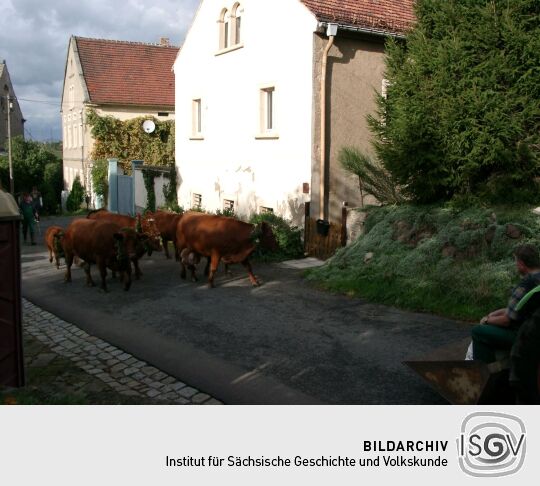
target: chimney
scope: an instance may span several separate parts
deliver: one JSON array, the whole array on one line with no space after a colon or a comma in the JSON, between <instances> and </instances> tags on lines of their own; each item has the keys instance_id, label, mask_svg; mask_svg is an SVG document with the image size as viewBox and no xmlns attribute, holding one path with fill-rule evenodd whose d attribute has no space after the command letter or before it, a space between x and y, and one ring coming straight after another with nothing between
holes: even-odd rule
<instances>
[{"instance_id":1,"label":"chimney","mask_svg":"<svg viewBox=\"0 0 540 486\"><path fill-rule=\"evenodd\" d=\"M160 45L163 46L169 46L169 38L167 37L161 37L160 40Z\"/></svg>"}]
</instances>

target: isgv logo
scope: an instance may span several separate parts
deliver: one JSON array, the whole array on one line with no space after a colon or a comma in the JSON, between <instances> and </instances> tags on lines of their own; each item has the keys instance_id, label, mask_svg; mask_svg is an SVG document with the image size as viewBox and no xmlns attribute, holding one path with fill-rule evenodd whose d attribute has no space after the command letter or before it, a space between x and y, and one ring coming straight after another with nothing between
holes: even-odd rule
<instances>
[{"instance_id":1,"label":"isgv logo","mask_svg":"<svg viewBox=\"0 0 540 486\"><path fill-rule=\"evenodd\" d=\"M461 426L461 433L457 441L460 468L468 475L478 477L500 477L516 473L522 466L525 460L526 444L526 435L524 423L517 417L507 414L492 412L475 412L466 417Z\"/></svg>"}]
</instances>

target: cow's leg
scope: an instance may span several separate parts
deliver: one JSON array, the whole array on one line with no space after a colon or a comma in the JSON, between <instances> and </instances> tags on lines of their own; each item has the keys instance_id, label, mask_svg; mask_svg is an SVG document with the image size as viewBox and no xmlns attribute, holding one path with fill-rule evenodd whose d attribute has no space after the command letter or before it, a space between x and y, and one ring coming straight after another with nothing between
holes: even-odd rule
<instances>
[{"instance_id":1,"label":"cow's leg","mask_svg":"<svg viewBox=\"0 0 540 486\"><path fill-rule=\"evenodd\" d=\"M131 283L131 265L128 265L126 269L121 271L121 279L123 283L123 288L126 292L130 289Z\"/></svg>"},{"instance_id":2,"label":"cow's leg","mask_svg":"<svg viewBox=\"0 0 540 486\"><path fill-rule=\"evenodd\" d=\"M135 270L135 279L139 280L142 275L142 273L139 267L138 260L138 258L134 257L132 260Z\"/></svg>"},{"instance_id":3,"label":"cow's leg","mask_svg":"<svg viewBox=\"0 0 540 486\"><path fill-rule=\"evenodd\" d=\"M164 250L166 258L169 259L171 258L169 252L169 240L166 240L168 239L162 237L162 243Z\"/></svg>"},{"instance_id":4,"label":"cow's leg","mask_svg":"<svg viewBox=\"0 0 540 486\"><path fill-rule=\"evenodd\" d=\"M53 252L52 248L49 247L48 250L49 248L49 262L52 263L53 261Z\"/></svg>"},{"instance_id":5,"label":"cow's leg","mask_svg":"<svg viewBox=\"0 0 540 486\"><path fill-rule=\"evenodd\" d=\"M108 292L106 281L107 273L105 261L101 260L98 260L97 264L99 269L101 280L101 287L100 287L104 292Z\"/></svg>"},{"instance_id":6,"label":"cow's leg","mask_svg":"<svg viewBox=\"0 0 540 486\"><path fill-rule=\"evenodd\" d=\"M204 273L205 276L209 276L210 271L211 257L207 257L207 261L205 266Z\"/></svg>"},{"instance_id":7,"label":"cow's leg","mask_svg":"<svg viewBox=\"0 0 540 486\"><path fill-rule=\"evenodd\" d=\"M84 269L86 276L86 285L90 287L94 287L96 285L95 284L92 278L90 270L91 266L90 263L85 263L84 268Z\"/></svg>"},{"instance_id":8,"label":"cow's leg","mask_svg":"<svg viewBox=\"0 0 540 486\"><path fill-rule=\"evenodd\" d=\"M175 241L173 241L174 250L175 254L175 259L176 261L180 261L180 252L178 250L177 245Z\"/></svg>"},{"instance_id":9,"label":"cow's leg","mask_svg":"<svg viewBox=\"0 0 540 486\"><path fill-rule=\"evenodd\" d=\"M64 279L65 282L70 282L72 281L71 276L71 267L73 263L73 254L67 251L65 251L66 271Z\"/></svg>"},{"instance_id":10,"label":"cow's leg","mask_svg":"<svg viewBox=\"0 0 540 486\"><path fill-rule=\"evenodd\" d=\"M59 269L60 267L60 258L57 252L55 252L54 255L56 264L56 268Z\"/></svg>"},{"instance_id":11,"label":"cow's leg","mask_svg":"<svg viewBox=\"0 0 540 486\"><path fill-rule=\"evenodd\" d=\"M248 260L249 259L245 259L242 263L242 264L246 269L248 271L248 275L251 282L253 286L259 286L260 282L254 274L253 274L251 265Z\"/></svg>"},{"instance_id":12,"label":"cow's leg","mask_svg":"<svg viewBox=\"0 0 540 486\"><path fill-rule=\"evenodd\" d=\"M191 281L193 282L197 282L198 280L195 274L196 268L196 266L192 264L191 264L187 266L190 269L191 273Z\"/></svg>"},{"instance_id":13,"label":"cow's leg","mask_svg":"<svg viewBox=\"0 0 540 486\"><path fill-rule=\"evenodd\" d=\"M216 272L218 268L221 257L219 254L214 252L211 256L210 267L209 278L208 282L209 282L210 289L211 288L215 287L214 282L214 277Z\"/></svg>"},{"instance_id":14,"label":"cow's leg","mask_svg":"<svg viewBox=\"0 0 540 486\"><path fill-rule=\"evenodd\" d=\"M183 260L181 259L180 258L181 271L181 275L180 273L181 278L185 280L186 278L186 266ZM177 247L177 251L179 255L180 254L183 248Z\"/></svg>"}]
</instances>

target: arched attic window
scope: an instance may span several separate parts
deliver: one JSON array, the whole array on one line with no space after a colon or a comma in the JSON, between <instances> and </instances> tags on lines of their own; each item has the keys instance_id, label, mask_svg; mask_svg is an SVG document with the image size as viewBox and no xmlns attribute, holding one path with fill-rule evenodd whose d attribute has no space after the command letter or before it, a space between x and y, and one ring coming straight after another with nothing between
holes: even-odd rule
<instances>
[{"instance_id":1,"label":"arched attic window","mask_svg":"<svg viewBox=\"0 0 540 486\"><path fill-rule=\"evenodd\" d=\"M241 7L239 2L236 2L233 7L231 11L232 29L231 35L232 42L230 42L234 45L240 44L242 41L241 31L242 17L243 10Z\"/></svg>"},{"instance_id":2,"label":"arched attic window","mask_svg":"<svg viewBox=\"0 0 540 486\"><path fill-rule=\"evenodd\" d=\"M219 26L219 49L225 49L229 47L230 23L230 16L228 10L224 8L221 12L218 22Z\"/></svg>"}]
</instances>

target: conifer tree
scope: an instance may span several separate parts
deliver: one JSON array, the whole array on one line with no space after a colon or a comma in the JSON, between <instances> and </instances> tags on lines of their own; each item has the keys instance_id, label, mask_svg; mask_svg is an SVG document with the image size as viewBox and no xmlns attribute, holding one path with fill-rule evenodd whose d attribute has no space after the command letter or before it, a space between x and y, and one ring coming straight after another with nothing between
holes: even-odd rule
<instances>
[{"instance_id":1,"label":"conifer tree","mask_svg":"<svg viewBox=\"0 0 540 486\"><path fill-rule=\"evenodd\" d=\"M386 76L389 82L387 98L379 97L379 115L368 120L375 137L375 150L386 169L395 177L408 196L419 202L430 202L449 199L458 195L473 196L496 202L531 201L539 196L534 178L540 176L540 0L418 0L416 6L417 24L409 34L405 43L393 40L388 42Z\"/></svg>"}]
</instances>

